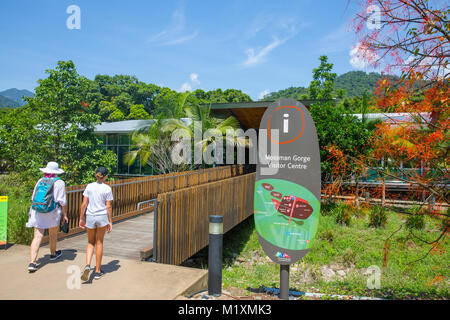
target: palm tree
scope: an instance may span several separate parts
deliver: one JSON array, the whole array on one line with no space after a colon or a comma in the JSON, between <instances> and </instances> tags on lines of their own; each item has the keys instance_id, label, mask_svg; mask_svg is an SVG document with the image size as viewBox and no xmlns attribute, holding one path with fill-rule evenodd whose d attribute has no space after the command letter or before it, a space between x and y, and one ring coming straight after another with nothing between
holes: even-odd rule
<instances>
[{"instance_id":1,"label":"palm tree","mask_svg":"<svg viewBox=\"0 0 450 320\"><path fill-rule=\"evenodd\" d=\"M194 148L199 147L203 153L208 146L212 145L215 151L216 145L215 139L220 136L224 139L225 145L233 146L233 151L235 146L242 147L250 147L250 141L244 137L237 137L234 135L228 135L226 130L235 130L240 128L240 123L235 117L231 116L225 119L221 119L210 116L210 106L208 107L203 105L195 104L190 106L186 106L184 109L187 116L192 122L188 124L179 119L167 119L162 121L162 131L166 133L171 133L178 129L184 130L187 135L194 138L195 122L200 122L202 127L202 133L209 131L210 135L207 136L203 135L203 138L199 141L194 141Z\"/></svg>"},{"instance_id":2,"label":"palm tree","mask_svg":"<svg viewBox=\"0 0 450 320\"><path fill-rule=\"evenodd\" d=\"M148 128L134 132L132 136L132 150L124 156L124 161L130 165L134 163L138 157L142 165L150 165L158 172L162 173L194 169L197 165L193 164L176 165L171 162L170 155L170 151L179 141L171 141L170 137L173 132L178 129L183 129L188 136L194 137L195 122L201 122L202 126L202 139L199 141L194 141L194 147L200 146L203 153L208 146L212 144L215 149L216 142L215 140L217 136L225 137L225 143L229 145L243 147L249 147L249 140L243 137L238 137L227 135L227 130L230 129L234 130L240 128L239 122L235 117L231 116L225 119L219 119L210 116L210 107L203 106L199 104L186 105L187 99L190 93L183 93L178 99L176 105L166 107L164 112L160 113L159 119ZM204 138L203 134L207 130L214 135ZM166 120L162 117L171 115L174 116ZM190 121L181 119L184 114Z\"/></svg>"}]
</instances>

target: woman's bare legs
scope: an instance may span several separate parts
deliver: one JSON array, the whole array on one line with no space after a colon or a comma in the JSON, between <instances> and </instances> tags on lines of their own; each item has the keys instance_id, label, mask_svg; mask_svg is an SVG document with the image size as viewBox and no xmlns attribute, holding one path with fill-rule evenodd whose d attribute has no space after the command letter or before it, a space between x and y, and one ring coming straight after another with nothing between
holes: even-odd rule
<instances>
[{"instance_id":1,"label":"woman's bare legs","mask_svg":"<svg viewBox=\"0 0 450 320\"><path fill-rule=\"evenodd\" d=\"M96 271L97 273L100 272L101 268L101 264L103 251L103 242L106 229L106 225L105 227L99 228L97 228L96 237L95 236L96 250Z\"/></svg>"},{"instance_id":2,"label":"woman's bare legs","mask_svg":"<svg viewBox=\"0 0 450 320\"><path fill-rule=\"evenodd\" d=\"M43 238L45 229L35 228L34 229L34 235L30 248L30 262L32 263L36 263L37 257L42 239Z\"/></svg>"},{"instance_id":3,"label":"woman's bare legs","mask_svg":"<svg viewBox=\"0 0 450 320\"><path fill-rule=\"evenodd\" d=\"M96 241L96 234L97 229L93 229L87 228L88 239L88 243L86 249L86 265L90 265L91 263L92 258Z\"/></svg>"},{"instance_id":4,"label":"woman's bare legs","mask_svg":"<svg viewBox=\"0 0 450 320\"><path fill-rule=\"evenodd\" d=\"M57 242L57 234L59 227L53 227L55 228L50 228L48 229L49 237L50 249L51 255L55 255Z\"/></svg>"}]
</instances>

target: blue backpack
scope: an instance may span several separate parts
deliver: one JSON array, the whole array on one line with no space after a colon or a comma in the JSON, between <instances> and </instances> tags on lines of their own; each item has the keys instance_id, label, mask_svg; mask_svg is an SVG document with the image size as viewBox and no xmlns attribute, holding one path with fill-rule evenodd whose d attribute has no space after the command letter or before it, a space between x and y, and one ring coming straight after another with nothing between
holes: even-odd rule
<instances>
[{"instance_id":1,"label":"blue backpack","mask_svg":"<svg viewBox=\"0 0 450 320\"><path fill-rule=\"evenodd\" d=\"M57 208L57 204L54 200L53 192L54 188L54 182L60 178L43 178L39 181L36 189L36 193L33 199L32 208L38 212L43 213L47 213L52 211Z\"/></svg>"}]
</instances>

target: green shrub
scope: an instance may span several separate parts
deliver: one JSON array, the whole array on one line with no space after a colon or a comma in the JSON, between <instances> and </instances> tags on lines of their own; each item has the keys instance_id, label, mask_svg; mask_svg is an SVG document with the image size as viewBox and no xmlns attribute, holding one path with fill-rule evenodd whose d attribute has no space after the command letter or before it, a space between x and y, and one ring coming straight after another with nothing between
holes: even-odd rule
<instances>
[{"instance_id":1,"label":"green shrub","mask_svg":"<svg viewBox=\"0 0 450 320\"><path fill-rule=\"evenodd\" d=\"M345 203L340 202L333 210L335 217L335 219L337 223L349 226L351 221L351 218L353 214L354 210L354 208L345 204Z\"/></svg>"},{"instance_id":2,"label":"green shrub","mask_svg":"<svg viewBox=\"0 0 450 320\"><path fill-rule=\"evenodd\" d=\"M17 173L11 173L9 174L0 176L0 196L8 196L8 226L7 230L9 243L30 244L33 236L33 228L26 228L25 224L28 220L28 214L31 203L31 197L35 182L37 181L32 178L27 178L26 175L21 175Z\"/></svg>"},{"instance_id":3,"label":"green shrub","mask_svg":"<svg viewBox=\"0 0 450 320\"><path fill-rule=\"evenodd\" d=\"M325 230L319 235L319 239L329 241L327 242L332 242L334 240L335 234L333 230Z\"/></svg>"},{"instance_id":4,"label":"green shrub","mask_svg":"<svg viewBox=\"0 0 450 320\"><path fill-rule=\"evenodd\" d=\"M326 201L325 203L321 204L321 215L323 216L332 215L333 213L333 211L338 205L339 204L333 201Z\"/></svg>"},{"instance_id":5,"label":"green shrub","mask_svg":"<svg viewBox=\"0 0 450 320\"><path fill-rule=\"evenodd\" d=\"M416 214L408 215L406 219L406 223L405 226L410 230L414 229L419 230L423 230L425 226L425 216L422 214L418 213Z\"/></svg>"},{"instance_id":6,"label":"green shrub","mask_svg":"<svg viewBox=\"0 0 450 320\"><path fill-rule=\"evenodd\" d=\"M412 230L414 229L419 230L423 230L425 226L425 216L421 207L419 206L414 206L410 208L409 208L408 212L411 213L406 217L406 221L405 225L407 229Z\"/></svg>"},{"instance_id":7,"label":"green shrub","mask_svg":"<svg viewBox=\"0 0 450 320\"><path fill-rule=\"evenodd\" d=\"M387 210L381 206L375 206L370 210L369 215L369 226L372 227L376 228L383 227L386 225L387 219Z\"/></svg>"},{"instance_id":8,"label":"green shrub","mask_svg":"<svg viewBox=\"0 0 450 320\"><path fill-rule=\"evenodd\" d=\"M355 217L360 218L364 217L368 215L370 211L370 209L366 207L360 207L359 209L355 210L353 214L354 214Z\"/></svg>"},{"instance_id":9,"label":"green shrub","mask_svg":"<svg viewBox=\"0 0 450 320\"><path fill-rule=\"evenodd\" d=\"M22 201L13 200L9 201L8 220L8 242L12 243L23 244L29 245L33 237L34 228L28 228L25 226L28 219L28 214L31 202L29 200L25 203Z\"/></svg>"}]
</instances>

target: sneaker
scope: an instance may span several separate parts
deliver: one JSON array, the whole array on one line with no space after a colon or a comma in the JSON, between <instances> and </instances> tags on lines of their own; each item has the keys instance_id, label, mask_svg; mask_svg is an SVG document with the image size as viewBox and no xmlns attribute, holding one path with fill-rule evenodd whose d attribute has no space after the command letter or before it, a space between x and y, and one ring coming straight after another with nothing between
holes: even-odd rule
<instances>
[{"instance_id":1,"label":"sneaker","mask_svg":"<svg viewBox=\"0 0 450 320\"><path fill-rule=\"evenodd\" d=\"M90 265L86 265L83 272L81 276L81 280L83 281L87 281L89 278L90 269Z\"/></svg>"},{"instance_id":2,"label":"sneaker","mask_svg":"<svg viewBox=\"0 0 450 320\"><path fill-rule=\"evenodd\" d=\"M60 256L61 258L62 252L61 250L57 250L55 253L55 254L50 256L50 260L55 260L59 258Z\"/></svg>"},{"instance_id":3,"label":"sneaker","mask_svg":"<svg viewBox=\"0 0 450 320\"><path fill-rule=\"evenodd\" d=\"M101 272L95 272L94 277L95 280L97 280L101 278L105 273L101 270L99 271Z\"/></svg>"},{"instance_id":4,"label":"sneaker","mask_svg":"<svg viewBox=\"0 0 450 320\"><path fill-rule=\"evenodd\" d=\"M32 273L38 270L36 263L30 263L28 267L28 271L31 273Z\"/></svg>"}]
</instances>

